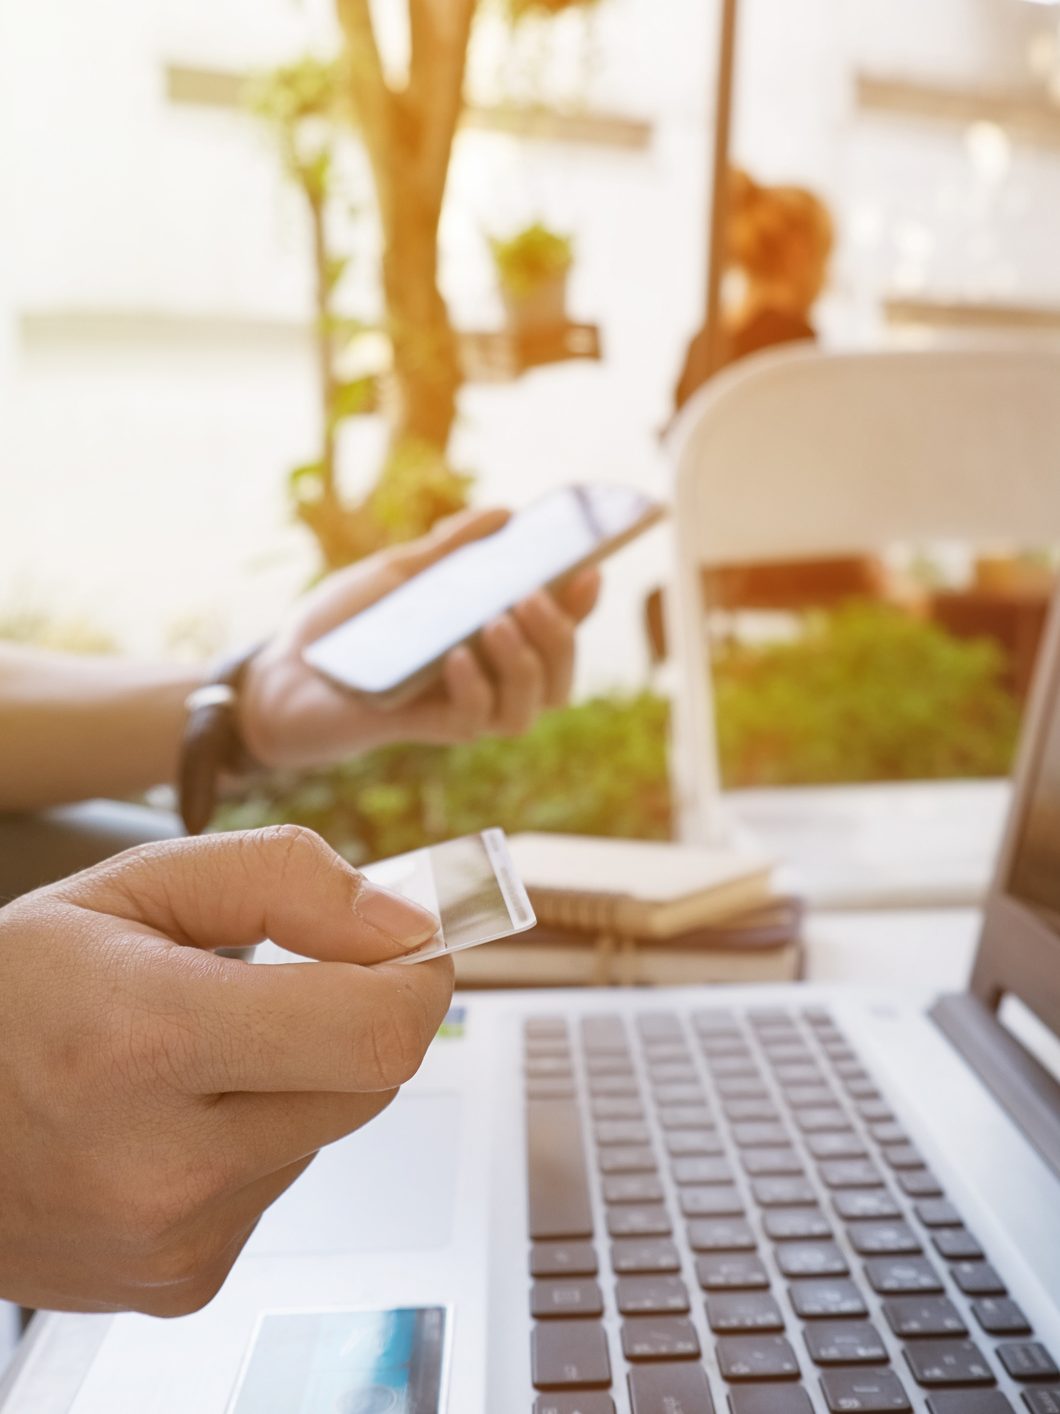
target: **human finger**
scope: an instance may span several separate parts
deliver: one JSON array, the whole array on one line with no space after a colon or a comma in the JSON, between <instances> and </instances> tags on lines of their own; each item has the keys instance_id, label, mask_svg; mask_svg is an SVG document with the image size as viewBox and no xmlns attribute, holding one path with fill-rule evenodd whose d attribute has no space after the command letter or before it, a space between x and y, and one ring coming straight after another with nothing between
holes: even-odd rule
<instances>
[{"instance_id":1,"label":"human finger","mask_svg":"<svg viewBox=\"0 0 1060 1414\"><path fill-rule=\"evenodd\" d=\"M299 1162L369 1123L389 1106L398 1092L395 1088L365 1093L320 1092L314 1093L229 1093L216 1097L203 1117L202 1138L206 1164L217 1193L227 1195L242 1189L293 1163Z\"/></svg>"},{"instance_id":2,"label":"human finger","mask_svg":"<svg viewBox=\"0 0 1060 1414\"><path fill-rule=\"evenodd\" d=\"M549 593L541 591L517 606L514 612L520 627L538 653L545 670L545 706L560 707L567 702L572 687L575 659L575 620L561 609Z\"/></svg>"},{"instance_id":3,"label":"human finger","mask_svg":"<svg viewBox=\"0 0 1060 1414\"><path fill-rule=\"evenodd\" d=\"M486 627L482 635L484 652L496 678L497 706L493 723L494 729L506 734L517 734L528 730L543 705L545 693L545 670L540 658L511 615L505 615Z\"/></svg>"},{"instance_id":4,"label":"human finger","mask_svg":"<svg viewBox=\"0 0 1060 1414\"><path fill-rule=\"evenodd\" d=\"M250 965L218 958L208 975L198 974L186 983L187 1003L180 1054L175 1066L181 1085L191 1093L214 1095L232 1092L376 1092L393 1090L414 1076L449 1007L453 986L452 961L445 956L413 967L387 964L368 969L341 963Z\"/></svg>"},{"instance_id":5,"label":"human finger","mask_svg":"<svg viewBox=\"0 0 1060 1414\"><path fill-rule=\"evenodd\" d=\"M148 926L173 941L206 949L242 947L270 938L284 949L320 959L370 964L400 956L420 946L436 932L439 920L413 902L369 882L310 830L287 824L262 830L169 841L137 848L61 885L57 892L76 905Z\"/></svg>"},{"instance_id":6,"label":"human finger","mask_svg":"<svg viewBox=\"0 0 1060 1414\"><path fill-rule=\"evenodd\" d=\"M599 597L602 581L600 573L596 568L589 568L579 572L554 592L559 606L578 623L582 622L592 611Z\"/></svg>"}]
</instances>

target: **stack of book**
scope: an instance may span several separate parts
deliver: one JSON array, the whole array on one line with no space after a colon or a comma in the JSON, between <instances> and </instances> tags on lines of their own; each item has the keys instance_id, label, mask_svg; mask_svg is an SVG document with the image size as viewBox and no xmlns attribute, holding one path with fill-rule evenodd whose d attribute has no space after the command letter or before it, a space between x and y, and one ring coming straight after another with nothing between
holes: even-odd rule
<instances>
[{"instance_id":1,"label":"stack of book","mask_svg":"<svg viewBox=\"0 0 1060 1414\"><path fill-rule=\"evenodd\" d=\"M791 981L802 972L802 900L774 891L772 863L744 849L710 849L662 843L526 833L509 840L513 859L537 914L538 927L516 937L456 956L457 984L466 987L536 987L592 985L667 985Z\"/></svg>"}]
</instances>

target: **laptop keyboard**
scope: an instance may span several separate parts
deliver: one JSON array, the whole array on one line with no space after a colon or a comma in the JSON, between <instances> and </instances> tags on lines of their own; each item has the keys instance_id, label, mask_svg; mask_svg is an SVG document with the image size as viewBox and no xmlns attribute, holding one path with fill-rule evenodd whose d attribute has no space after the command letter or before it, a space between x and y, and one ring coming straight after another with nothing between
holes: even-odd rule
<instances>
[{"instance_id":1,"label":"laptop keyboard","mask_svg":"<svg viewBox=\"0 0 1060 1414\"><path fill-rule=\"evenodd\" d=\"M685 1015L654 1010L635 1016L530 1016L524 1026L527 1137L534 1414L615 1414L616 1405L632 1414L897 1414L1017 1414L1060 1414L1060 1371L827 1010L709 1009ZM617 1318L622 1369L608 1335Z\"/></svg>"}]
</instances>

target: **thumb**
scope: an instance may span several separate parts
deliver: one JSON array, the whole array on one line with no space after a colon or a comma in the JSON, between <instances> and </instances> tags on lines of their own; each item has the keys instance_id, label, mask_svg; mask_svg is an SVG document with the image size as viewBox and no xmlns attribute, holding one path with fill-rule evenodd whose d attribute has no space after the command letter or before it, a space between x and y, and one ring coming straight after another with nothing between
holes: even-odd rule
<instances>
[{"instance_id":1,"label":"thumb","mask_svg":"<svg viewBox=\"0 0 1060 1414\"><path fill-rule=\"evenodd\" d=\"M75 905L145 925L178 943L206 949L247 946L268 938L286 949L308 957L367 965L403 956L434 936L439 920L412 902L368 882L312 831L291 824L260 830L172 841L137 848L65 882L57 891Z\"/></svg>"},{"instance_id":2,"label":"thumb","mask_svg":"<svg viewBox=\"0 0 1060 1414\"><path fill-rule=\"evenodd\" d=\"M449 517L435 526L429 534L391 552L391 564L400 574L410 578L459 548L490 535L503 528L510 518L510 513L503 509L496 508L466 511Z\"/></svg>"}]
</instances>

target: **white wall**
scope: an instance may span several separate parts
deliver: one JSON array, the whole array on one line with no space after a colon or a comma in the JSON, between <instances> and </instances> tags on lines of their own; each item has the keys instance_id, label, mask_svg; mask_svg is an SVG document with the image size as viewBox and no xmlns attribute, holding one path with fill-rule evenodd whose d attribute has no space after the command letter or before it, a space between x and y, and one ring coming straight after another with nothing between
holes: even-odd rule
<instances>
[{"instance_id":1,"label":"white wall","mask_svg":"<svg viewBox=\"0 0 1060 1414\"><path fill-rule=\"evenodd\" d=\"M94 617L140 651L158 649L172 624L193 615L218 639L254 636L272 622L310 570L312 549L288 521L282 491L286 470L312 452L315 402L306 335L309 277L302 217L255 125L237 115L171 106L164 95L166 62L253 68L296 53L330 33L330 0L91 0L0 1L0 609L29 596ZM555 33L552 71L577 78L587 67L594 102L655 119L655 141L646 153L528 144L477 132L460 138L443 232L443 280L458 323L486 328L498 318L483 235L539 212L576 232L575 313L603 321L606 362L538 371L513 386L468 388L453 455L480 476L482 498L519 502L570 476L618 476L665 494L667 474L655 433L667 416L672 385L702 300L707 129L713 70L714 0L606 0L588 50L575 23ZM1057 156L1015 149L999 170L996 150L974 161L963 134L853 118L854 66L999 84L1016 81L1032 31L1051 22L1047 11L1010 0L744 0L736 155L767 178L810 181L836 205L843 242L827 324L831 338L854 342L879 337L878 302L886 289L1060 300L1053 236L1060 204ZM644 671L638 611L643 590L663 572L663 536L626 553L586 644L585 682L634 681ZM132 336L119 325L76 336L39 318L73 311L210 320L179 339L165 323ZM372 475L382 430L364 419L344 441L347 474L354 480ZM495 37L483 34L472 67L479 90L504 88ZM360 228L357 277L370 284L373 239L370 221Z\"/></svg>"}]
</instances>

